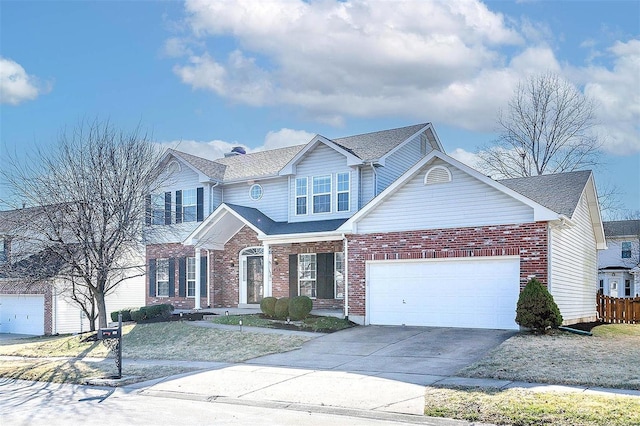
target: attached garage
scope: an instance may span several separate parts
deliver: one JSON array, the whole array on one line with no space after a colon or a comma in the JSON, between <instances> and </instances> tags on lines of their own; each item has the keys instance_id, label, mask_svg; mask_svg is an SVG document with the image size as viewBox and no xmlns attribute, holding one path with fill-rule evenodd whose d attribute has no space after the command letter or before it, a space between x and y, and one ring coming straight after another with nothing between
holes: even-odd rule
<instances>
[{"instance_id":1,"label":"attached garage","mask_svg":"<svg viewBox=\"0 0 640 426\"><path fill-rule=\"evenodd\" d=\"M44 328L44 295L0 295L0 332L5 333L39 335L43 335L45 331Z\"/></svg>"},{"instance_id":2,"label":"attached garage","mask_svg":"<svg viewBox=\"0 0 640 426\"><path fill-rule=\"evenodd\" d=\"M515 311L519 295L520 261L518 256L500 256L494 257L368 261L366 265L367 273L367 315L369 324L388 325L429 326L498 329L518 329L515 319Z\"/></svg>"}]
</instances>

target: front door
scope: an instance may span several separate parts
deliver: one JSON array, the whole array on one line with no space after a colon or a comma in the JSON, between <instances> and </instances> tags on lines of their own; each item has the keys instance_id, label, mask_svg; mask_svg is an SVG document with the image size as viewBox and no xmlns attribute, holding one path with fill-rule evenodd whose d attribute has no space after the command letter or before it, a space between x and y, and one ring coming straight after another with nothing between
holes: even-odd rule
<instances>
[{"instance_id":1,"label":"front door","mask_svg":"<svg viewBox=\"0 0 640 426\"><path fill-rule=\"evenodd\" d=\"M246 261L246 293L247 297L246 304L259 304L263 297L264 292L263 279L263 256L247 256Z\"/></svg>"}]
</instances>

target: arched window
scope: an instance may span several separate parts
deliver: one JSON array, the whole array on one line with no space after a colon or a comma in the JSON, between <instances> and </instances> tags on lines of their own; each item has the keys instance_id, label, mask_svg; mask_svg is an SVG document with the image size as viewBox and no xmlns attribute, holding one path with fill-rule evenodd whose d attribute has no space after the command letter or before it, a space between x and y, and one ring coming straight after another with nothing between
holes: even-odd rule
<instances>
[{"instance_id":1,"label":"arched window","mask_svg":"<svg viewBox=\"0 0 640 426\"><path fill-rule=\"evenodd\" d=\"M425 176L424 181L425 185L437 184L451 182L452 178L450 171L446 167L442 166L434 166L428 170Z\"/></svg>"},{"instance_id":2,"label":"arched window","mask_svg":"<svg viewBox=\"0 0 640 426\"><path fill-rule=\"evenodd\" d=\"M250 198L255 201L260 200L263 195L263 189L260 184L255 184L250 187Z\"/></svg>"}]
</instances>

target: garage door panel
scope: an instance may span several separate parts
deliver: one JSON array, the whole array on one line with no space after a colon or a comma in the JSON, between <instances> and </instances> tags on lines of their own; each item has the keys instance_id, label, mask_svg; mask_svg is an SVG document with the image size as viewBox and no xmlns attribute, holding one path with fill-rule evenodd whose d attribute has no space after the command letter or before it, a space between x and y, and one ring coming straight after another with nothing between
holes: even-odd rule
<instances>
[{"instance_id":1,"label":"garage door panel","mask_svg":"<svg viewBox=\"0 0 640 426\"><path fill-rule=\"evenodd\" d=\"M40 295L2 295L0 298L0 332L7 333L21 334L44 335L44 296Z\"/></svg>"},{"instance_id":2,"label":"garage door panel","mask_svg":"<svg viewBox=\"0 0 640 426\"><path fill-rule=\"evenodd\" d=\"M481 328L500 328L517 329L515 322L515 308L519 292L519 258L475 258L462 260L396 261L374 262L368 264L368 303L369 323L374 324L447 326Z\"/></svg>"}]
</instances>

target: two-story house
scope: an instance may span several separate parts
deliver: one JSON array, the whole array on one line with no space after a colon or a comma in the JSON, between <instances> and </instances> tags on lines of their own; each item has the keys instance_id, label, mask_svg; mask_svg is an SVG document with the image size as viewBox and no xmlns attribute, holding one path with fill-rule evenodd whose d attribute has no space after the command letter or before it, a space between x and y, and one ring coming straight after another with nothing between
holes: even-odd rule
<instances>
[{"instance_id":1,"label":"two-story house","mask_svg":"<svg viewBox=\"0 0 640 426\"><path fill-rule=\"evenodd\" d=\"M603 223L607 246L606 250L599 252L598 261L598 289L600 293L613 297L638 297L640 293L640 220L623 220L621 221L611 221Z\"/></svg>"},{"instance_id":2,"label":"two-story house","mask_svg":"<svg viewBox=\"0 0 640 426\"><path fill-rule=\"evenodd\" d=\"M418 125L335 139L317 136L303 145L246 154L240 148L221 159L210 160L173 150L167 151L160 165L168 175L162 192L148 196L146 255L148 268L147 304L169 302L178 308L256 306L264 296L308 295L317 307L342 308L349 319L362 324L400 324L514 329L517 297L529 278L535 275L552 291L567 323L595 319L596 251L605 245L593 179L590 171L496 181L446 155L431 123Z\"/></svg>"}]
</instances>

